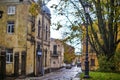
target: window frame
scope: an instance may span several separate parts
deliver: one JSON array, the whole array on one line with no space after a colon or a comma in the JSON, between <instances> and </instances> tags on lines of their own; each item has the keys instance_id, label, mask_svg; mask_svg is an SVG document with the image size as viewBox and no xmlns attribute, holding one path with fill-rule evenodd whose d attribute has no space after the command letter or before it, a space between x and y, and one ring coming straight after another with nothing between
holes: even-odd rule
<instances>
[{"instance_id":1,"label":"window frame","mask_svg":"<svg viewBox=\"0 0 120 80\"><path fill-rule=\"evenodd\" d=\"M7 14L10 15L14 15L16 12L16 6L12 5L11 5L9 6L8 6L7 10Z\"/></svg>"},{"instance_id":2,"label":"window frame","mask_svg":"<svg viewBox=\"0 0 120 80\"><path fill-rule=\"evenodd\" d=\"M90 59L91 61L91 66L95 66L95 59Z\"/></svg>"},{"instance_id":3,"label":"window frame","mask_svg":"<svg viewBox=\"0 0 120 80\"><path fill-rule=\"evenodd\" d=\"M6 63L13 63L13 51L11 48L12 51L9 51L9 48L6 52Z\"/></svg>"},{"instance_id":4,"label":"window frame","mask_svg":"<svg viewBox=\"0 0 120 80\"><path fill-rule=\"evenodd\" d=\"M15 22L13 21L8 21L7 24L7 33L9 34L13 34L15 31Z\"/></svg>"},{"instance_id":5,"label":"window frame","mask_svg":"<svg viewBox=\"0 0 120 80\"><path fill-rule=\"evenodd\" d=\"M57 53L57 45L53 45L53 54L56 55Z\"/></svg>"}]
</instances>

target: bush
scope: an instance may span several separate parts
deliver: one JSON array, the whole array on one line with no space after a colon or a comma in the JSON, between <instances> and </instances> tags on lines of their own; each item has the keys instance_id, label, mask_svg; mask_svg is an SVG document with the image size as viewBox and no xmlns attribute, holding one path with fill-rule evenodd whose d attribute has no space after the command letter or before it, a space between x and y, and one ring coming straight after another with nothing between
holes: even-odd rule
<instances>
[{"instance_id":1,"label":"bush","mask_svg":"<svg viewBox=\"0 0 120 80\"><path fill-rule=\"evenodd\" d=\"M104 55L99 55L98 59L99 65L99 69L97 70L104 72L119 72L120 70L120 50L118 51L117 51L113 57L110 57L112 58L108 60L106 56Z\"/></svg>"},{"instance_id":2,"label":"bush","mask_svg":"<svg viewBox=\"0 0 120 80\"><path fill-rule=\"evenodd\" d=\"M120 50L116 52L114 56L115 66L117 73L119 71L120 73Z\"/></svg>"},{"instance_id":3,"label":"bush","mask_svg":"<svg viewBox=\"0 0 120 80\"><path fill-rule=\"evenodd\" d=\"M114 59L110 58L112 59L107 60L107 57L104 55L100 55L98 59L99 65L99 69L97 70L104 72L111 72L115 71L116 67L115 69L115 63Z\"/></svg>"}]
</instances>

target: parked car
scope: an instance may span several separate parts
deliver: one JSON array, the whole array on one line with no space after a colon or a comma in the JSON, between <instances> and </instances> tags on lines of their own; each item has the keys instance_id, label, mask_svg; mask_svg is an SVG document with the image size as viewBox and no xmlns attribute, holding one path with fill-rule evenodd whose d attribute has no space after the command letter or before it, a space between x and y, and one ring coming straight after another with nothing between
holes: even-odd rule
<instances>
[{"instance_id":1,"label":"parked car","mask_svg":"<svg viewBox=\"0 0 120 80\"><path fill-rule=\"evenodd\" d=\"M63 67L66 67L66 64L64 62Z\"/></svg>"},{"instance_id":2,"label":"parked car","mask_svg":"<svg viewBox=\"0 0 120 80\"><path fill-rule=\"evenodd\" d=\"M75 65L74 61L71 65L74 66L75 66Z\"/></svg>"},{"instance_id":3,"label":"parked car","mask_svg":"<svg viewBox=\"0 0 120 80\"><path fill-rule=\"evenodd\" d=\"M81 62L77 62L77 67L81 67Z\"/></svg>"},{"instance_id":4,"label":"parked car","mask_svg":"<svg viewBox=\"0 0 120 80\"><path fill-rule=\"evenodd\" d=\"M70 64L66 64L66 69L71 69L72 67L72 65Z\"/></svg>"}]
</instances>

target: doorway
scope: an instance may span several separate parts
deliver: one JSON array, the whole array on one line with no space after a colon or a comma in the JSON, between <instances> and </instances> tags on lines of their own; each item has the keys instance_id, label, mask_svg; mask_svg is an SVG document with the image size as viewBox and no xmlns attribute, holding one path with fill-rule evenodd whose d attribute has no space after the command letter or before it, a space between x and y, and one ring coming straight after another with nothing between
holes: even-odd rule
<instances>
[{"instance_id":1,"label":"doorway","mask_svg":"<svg viewBox=\"0 0 120 80\"><path fill-rule=\"evenodd\" d=\"M16 52L14 56L14 75L16 78L19 74L19 52Z\"/></svg>"}]
</instances>

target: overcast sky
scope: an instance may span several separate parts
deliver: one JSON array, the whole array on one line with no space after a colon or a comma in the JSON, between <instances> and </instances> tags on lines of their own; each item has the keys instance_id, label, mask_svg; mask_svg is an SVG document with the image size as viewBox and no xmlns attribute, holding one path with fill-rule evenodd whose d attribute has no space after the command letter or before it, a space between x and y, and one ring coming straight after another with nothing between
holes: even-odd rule
<instances>
[{"instance_id":1,"label":"overcast sky","mask_svg":"<svg viewBox=\"0 0 120 80\"><path fill-rule=\"evenodd\" d=\"M54 4L58 4L59 0L50 0L47 4L47 5L51 12L51 22L53 23L58 20L59 20L58 16L54 15L53 9L49 7L52 6ZM61 39L62 37L62 31L61 30L57 31L53 28L57 28L55 27L57 26L51 25L51 37L54 38Z\"/></svg>"}]
</instances>

